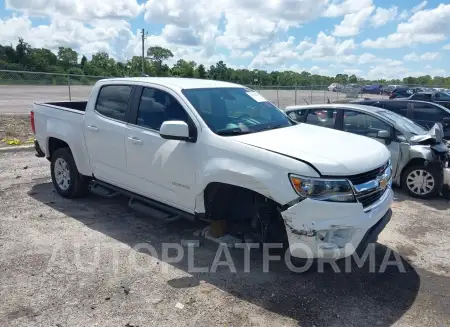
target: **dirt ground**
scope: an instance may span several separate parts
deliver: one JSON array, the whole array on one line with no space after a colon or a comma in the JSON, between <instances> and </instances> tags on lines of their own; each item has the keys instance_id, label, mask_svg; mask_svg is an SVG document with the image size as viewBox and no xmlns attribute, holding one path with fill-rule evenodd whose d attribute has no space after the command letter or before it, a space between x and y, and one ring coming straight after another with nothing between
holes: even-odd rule
<instances>
[{"instance_id":1,"label":"dirt ground","mask_svg":"<svg viewBox=\"0 0 450 327\"><path fill-rule=\"evenodd\" d=\"M251 260L251 272L243 272L243 250L230 250L237 272L233 273L226 267L219 267L216 272L194 272L184 259L176 263L163 262L160 250L164 242L182 243L185 251L194 250L195 267L213 266L217 244L192 235L199 225L183 222L164 224L152 218L137 214L128 209L125 199L105 199L94 196L75 200L61 199L54 191L49 178L48 160L36 158L32 153L0 154L0 326L197 326L400 326L450 326L450 202L443 199L424 201L413 200L397 190L391 221L381 235L376 248L376 271L371 273L367 267L355 268L350 273L337 273L331 268L322 273L313 270L302 274L291 272L281 263L271 263L270 271L265 273L258 255ZM388 266L383 273L380 265L386 253L398 254L404 271L397 266ZM192 239L199 239L199 248L186 247ZM150 252L138 244L151 244L157 253Z\"/></svg>"},{"instance_id":2,"label":"dirt ground","mask_svg":"<svg viewBox=\"0 0 450 327\"><path fill-rule=\"evenodd\" d=\"M13 145L19 145L28 144L33 142L33 135L31 130L30 121L30 115L16 115L0 114L0 147L3 147Z\"/></svg>"}]
</instances>

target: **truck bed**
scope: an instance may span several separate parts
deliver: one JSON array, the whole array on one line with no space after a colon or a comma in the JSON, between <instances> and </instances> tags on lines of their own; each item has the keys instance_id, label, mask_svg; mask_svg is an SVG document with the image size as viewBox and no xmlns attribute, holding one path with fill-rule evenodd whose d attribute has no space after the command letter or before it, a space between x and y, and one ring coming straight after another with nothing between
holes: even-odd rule
<instances>
[{"instance_id":1,"label":"truck bed","mask_svg":"<svg viewBox=\"0 0 450 327\"><path fill-rule=\"evenodd\" d=\"M83 112L85 112L87 104L87 101L65 101L61 102L48 102L40 104L42 106L54 107L52 106L58 107L58 109L69 109L78 111Z\"/></svg>"}]
</instances>

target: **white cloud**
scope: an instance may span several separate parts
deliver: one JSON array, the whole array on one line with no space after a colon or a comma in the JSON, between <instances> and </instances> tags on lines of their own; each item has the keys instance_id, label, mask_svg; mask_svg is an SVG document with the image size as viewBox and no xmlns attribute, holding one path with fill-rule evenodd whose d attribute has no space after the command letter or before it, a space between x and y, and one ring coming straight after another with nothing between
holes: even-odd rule
<instances>
[{"instance_id":1,"label":"white cloud","mask_svg":"<svg viewBox=\"0 0 450 327\"><path fill-rule=\"evenodd\" d=\"M140 14L143 9L142 5L138 4L136 0L114 0L102 1L78 0L5 0L5 8L22 12L28 16L52 16L59 13L67 18L75 18L82 21L89 21L93 19L118 19L133 18Z\"/></svg>"},{"instance_id":2,"label":"white cloud","mask_svg":"<svg viewBox=\"0 0 450 327\"><path fill-rule=\"evenodd\" d=\"M295 59L295 58L300 59L298 54L295 50L294 44L295 40L294 36L290 36L287 41L277 42L270 45L262 49L254 58L250 64L250 68L262 67L282 64L284 60Z\"/></svg>"},{"instance_id":3,"label":"white cloud","mask_svg":"<svg viewBox=\"0 0 450 327\"><path fill-rule=\"evenodd\" d=\"M365 24L368 19L374 10L373 5L360 11L356 13L348 14L345 15L344 18L339 25L335 25L335 28L333 32L333 35L341 37L345 37L354 36L359 34L360 30Z\"/></svg>"},{"instance_id":4,"label":"white cloud","mask_svg":"<svg viewBox=\"0 0 450 327\"><path fill-rule=\"evenodd\" d=\"M329 6L324 14L325 17L337 17L349 14L358 12L364 9L373 5L372 0L333 0Z\"/></svg>"},{"instance_id":5,"label":"white cloud","mask_svg":"<svg viewBox=\"0 0 450 327\"><path fill-rule=\"evenodd\" d=\"M450 43L448 44L443 46L443 49L450 50Z\"/></svg>"},{"instance_id":6,"label":"white cloud","mask_svg":"<svg viewBox=\"0 0 450 327\"><path fill-rule=\"evenodd\" d=\"M287 41L276 42L262 48L252 61L249 67L254 68L258 67L267 68L273 65L281 65L287 60L307 60L330 61L344 63L352 63L358 58L350 53L354 50L356 46L353 39L341 41L332 36L327 36L324 32L320 32L317 37L315 43L309 39L305 39L295 46L295 38L291 35Z\"/></svg>"},{"instance_id":7,"label":"white cloud","mask_svg":"<svg viewBox=\"0 0 450 327\"><path fill-rule=\"evenodd\" d=\"M130 26L125 20L117 20L111 21L107 20L97 22L95 27L88 27L82 22L67 19L61 16L55 16L51 21L49 25L40 25L33 28L31 21L28 17L23 16L19 17L14 17L4 20L0 20L0 42L7 43L16 43L19 37L23 37L28 43L34 47L46 47L56 52L59 46L71 47L87 55L102 51L108 52L112 56L116 58L122 59L127 56L129 42L134 38L133 34L130 30Z\"/></svg>"},{"instance_id":8,"label":"white cloud","mask_svg":"<svg viewBox=\"0 0 450 327\"><path fill-rule=\"evenodd\" d=\"M399 24L396 32L385 37L376 38L376 40L368 39L362 42L363 47L376 48L398 48L408 46L419 43L435 43L446 39L450 28L450 5L440 4L439 6L433 9L420 11L416 12L407 22Z\"/></svg>"},{"instance_id":9,"label":"white cloud","mask_svg":"<svg viewBox=\"0 0 450 327\"><path fill-rule=\"evenodd\" d=\"M345 74L353 75L357 75L358 76L362 73L364 72L360 69L354 68L348 68L343 70Z\"/></svg>"},{"instance_id":10,"label":"white cloud","mask_svg":"<svg viewBox=\"0 0 450 327\"><path fill-rule=\"evenodd\" d=\"M433 61L440 58L440 54L436 52L428 52L424 53L421 55L419 55L414 52L411 53L404 56L404 58L405 61Z\"/></svg>"},{"instance_id":11,"label":"white cloud","mask_svg":"<svg viewBox=\"0 0 450 327\"><path fill-rule=\"evenodd\" d=\"M422 2L411 9L411 12L414 14L422 10L426 6L428 2L425 0L426 1L422 1Z\"/></svg>"},{"instance_id":12,"label":"white cloud","mask_svg":"<svg viewBox=\"0 0 450 327\"><path fill-rule=\"evenodd\" d=\"M398 7L394 6L388 9L387 9L379 7L377 8L375 13L371 18L371 22L372 26L376 27L376 28L384 25L390 21L395 19L397 17L398 13Z\"/></svg>"}]
</instances>

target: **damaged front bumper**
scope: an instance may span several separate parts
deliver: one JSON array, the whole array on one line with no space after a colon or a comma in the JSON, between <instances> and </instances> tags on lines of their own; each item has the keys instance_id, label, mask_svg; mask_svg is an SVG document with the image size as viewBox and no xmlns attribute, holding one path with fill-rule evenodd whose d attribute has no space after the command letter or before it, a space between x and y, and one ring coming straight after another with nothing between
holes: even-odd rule
<instances>
[{"instance_id":1,"label":"damaged front bumper","mask_svg":"<svg viewBox=\"0 0 450 327\"><path fill-rule=\"evenodd\" d=\"M378 235L383 229L390 217L390 207L393 200L393 191L389 186L381 198L368 209L364 209L361 203L343 203L319 201L310 199L305 199L281 212L286 228L291 255L300 258L328 258L339 259L352 255L358 247L368 240L372 242L376 241Z\"/></svg>"}]
</instances>

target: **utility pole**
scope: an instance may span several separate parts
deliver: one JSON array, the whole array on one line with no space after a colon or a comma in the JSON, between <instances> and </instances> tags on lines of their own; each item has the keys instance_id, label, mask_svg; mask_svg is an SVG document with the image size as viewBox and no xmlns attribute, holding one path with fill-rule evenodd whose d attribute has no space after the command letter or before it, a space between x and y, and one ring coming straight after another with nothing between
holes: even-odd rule
<instances>
[{"instance_id":1,"label":"utility pole","mask_svg":"<svg viewBox=\"0 0 450 327\"><path fill-rule=\"evenodd\" d=\"M146 74L145 73L145 55L144 51L145 43L145 39L147 38L148 32L146 32L143 28L141 32L142 46L142 75Z\"/></svg>"}]
</instances>

